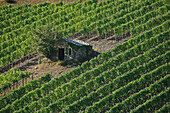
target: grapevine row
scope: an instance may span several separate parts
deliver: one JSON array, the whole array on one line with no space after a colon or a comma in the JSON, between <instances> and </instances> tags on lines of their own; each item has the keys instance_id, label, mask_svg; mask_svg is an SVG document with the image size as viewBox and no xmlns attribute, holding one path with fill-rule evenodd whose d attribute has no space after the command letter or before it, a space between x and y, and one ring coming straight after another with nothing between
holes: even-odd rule
<instances>
[{"instance_id":1,"label":"grapevine row","mask_svg":"<svg viewBox=\"0 0 170 113\"><path fill-rule=\"evenodd\" d=\"M73 90L71 86L70 87L68 85L64 85L67 86L65 87L63 86L64 88L65 89L60 89L59 91L67 92L65 91L67 90L63 90L66 89L68 90L71 89ZM61 96L58 94L62 94L63 93L59 92L58 91L57 96ZM82 80L77 83L80 83L81 81L85 81L83 80ZM120 67L119 69L121 69ZM68 87L67 89L66 87L67 87ZM123 73L123 72L122 71L122 73ZM86 76L86 78L87 78L87 77ZM85 80L86 80L86 79L85 78ZM99 81L100 81L100 80L99 79ZM74 85L73 84L73 86L74 86Z\"/></svg>"},{"instance_id":2,"label":"grapevine row","mask_svg":"<svg viewBox=\"0 0 170 113\"><path fill-rule=\"evenodd\" d=\"M0 84L0 89L4 89L13 83L18 81L19 80L23 78L29 77L29 76L31 73L27 71L23 71L11 69L12 70L10 70L5 74L1 74L0 77L0 82L1 86Z\"/></svg>"},{"instance_id":3,"label":"grapevine row","mask_svg":"<svg viewBox=\"0 0 170 113\"><path fill-rule=\"evenodd\" d=\"M128 74L125 72L128 72L121 69L126 69L130 71L130 70L139 65L140 65L139 61L145 63L143 62L147 62L147 60L151 59L149 58L145 57L149 55L147 54L153 53L152 51L156 50L155 49L151 49L153 50L147 52L145 55L141 55L136 58L133 59L126 63L123 63L122 66L125 66L123 68L119 67L115 69L114 69L116 73L117 71L118 75L125 73L126 73L125 75L121 75L121 77L117 77L114 81L115 81L114 84L115 85L111 84L113 85L111 86L117 86L119 84L119 87L125 83L129 82L126 77L128 77L129 74L129 77L131 73L132 75L132 72ZM72 107L74 106L75 107L73 108L79 109L77 108L81 109L81 107L87 107L85 105L87 104L83 101L86 100L87 100L91 97L86 96L88 97L85 97L77 101L71 105L69 106ZM102 91L105 93L100 94L102 93L97 93L102 95L97 95L99 96L104 96L108 93L107 92L108 87L107 86L105 87L100 87L100 90L98 91ZM107 77L110 76L109 78L112 80L117 74L113 75L109 75L111 74L107 75ZM90 99L90 101L88 102L87 106L88 104L89 106L90 102L91 101L92 103L94 99L100 98L101 97L97 97L97 96L93 99ZM80 105L82 106L77 106L76 108L75 105L79 105L79 103L84 103L86 104L83 106L83 104ZM101 77L98 81L103 82ZM152 55L154 56L150 58L154 58L155 55ZM120 83L118 82L122 81L124 82ZM96 89L96 85L98 87L97 83L95 86ZM140 75L142 73L141 71ZM159 47L162 45L158 46ZM114 76L113 78L111 77ZM124 79L122 78L125 77ZM144 70L143 72L145 72ZM74 112L76 112L75 110ZM143 60L140 60L141 59ZM132 65L129 65L130 64ZM128 68L129 67L131 68ZM69 112L69 109L68 110Z\"/></svg>"},{"instance_id":4,"label":"grapevine row","mask_svg":"<svg viewBox=\"0 0 170 113\"><path fill-rule=\"evenodd\" d=\"M170 92L170 88L167 88L167 90L162 92L159 94L153 97L149 100L144 103L145 104L140 105L136 108L131 111L131 113L139 113L148 112L152 112L157 108L155 107L162 105L160 104L164 104L170 100L170 96L169 98ZM168 82L164 85L169 85ZM170 80L170 79L167 78L167 80Z\"/></svg>"},{"instance_id":5,"label":"grapevine row","mask_svg":"<svg viewBox=\"0 0 170 113\"><path fill-rule=\"evenodd\" d=\"M85 111L87 113L93 112L97 112L105 110L112 105L113 106L117 103L119 103L123 101L123 100L131 95L136 92L142 89L143 89L153 83L157 80L161 79L161 77L164 77L168 72L169 64L164 64L164 65L159 67L152 71L144 74L145 75L139 75L141 74L137 72L141 72L144 71L139 69L141 68L145 69L145 66L141 66L136 69L136 73L129 73L129 75L127 75L127 79L130 74L131 74L132 78L136 77L134 76L139 76L140 78L135 80L135 81L130 82L126 85L114 91L96 103L95 103L91 106L86 108ZM147 79L151 77L156 74L155 79L153 76L153 79ZM164 80L167 80L165 76ZM153 62L152 60L151 62ZM149 66L149 63L148 64ZM125 92L127 93L124 93Z\"/></svg>"},{"instance_id":6,"label":"grapevine row","mask_svg":"<svg viewBox=\"0 0 170 113\"><path fill-rule=\"evenodd\" d=\"M5 64L7 58L7 61L8 60L10 56L9 54L6 58L6 59L3 59L4 62L2 62L2 65L5 65L6 63ZM8 62L10 62L9 60L7 63L8 65ZM15 51L14 49L13 51ZM18 51L16 52L18 53ZM18 58L17 56L16 58ZM15 54L14 53L14 55L15 55ZM18 55L18 56L19 56L20 55ZM13 58L13 57L12 56L12 58ZM15 58L14 57L14 59L15 59Z\"/></svg>"},{"instance_id":7,"label":"grapevine row","mask_svg":"<svg viewBox=\"0 0 170 113\"><path fill-rule=\"evenodd\" d=\"M170 108L169 110L170 106L170 102L165 103L167 104L163 104L165 105L154 113L161 113L170 112Z\"/></svg>"},{"instance_id":8,"label":"grapevine row","mask_svg":"<svg viewBox=\"0 0 170 113\"><path fill-rule=\"evenodd\" d=\"M99 73L101 73L100 70L102 71L107 69L101 68L100 69L101 66L97 68L100 68L95 71L91 71L92 73L90 74L91 73L87 73L83 74L80 80L79 79L75 80L71 80L72 85L73 84L78 83L77 85L79 85L83 83L81 82L88 80L89 78L90 80L89 76L90 77L89 75L93 75L92 74L94 75L94 77ZM50 86L48 85L43 88L41 88L41 95L47 95L51 88L53 88L53 86ZM62 85L63 92L67 92L70 90L67 91L63 89L71 89L73 88L69 87L69 84L65 84L63 87ZM106 64L102 67L106 67L110 68L110 66L108 65L114 64L114 60L108 64L107 63L107 67ZM124 61L122 57L121 59L118 59L121 61L115 62L115 65L117 65ZM61 95L58 95L62 93L57 93L59 98L60 96ZM124 55L119 55L119 57L122 56ZM23 104L20 106L24 106L24 104ZM62 91L61 89L58 91ZM30 101L32 100L28 101L28 102L32 102ZM86 75L87 77L88 75L88 79L87 78ZM135 48L134 50L136 50ZM131 55L130 57L132 57ZM59 89L58 87L57 89ZM165 38L166 40L166 37ZM134 54L135 56L135 53ZM67 87L69 88L66 88Z\"/></svg>"},{"instance_id":9,"label":"grapevine row","mask_svg":"<svg viewBox=\"0 0 170 113\"><path fill-rule=\"evenodd\" d=\"M98 56L98 58L95 58L90 61L91 62L86 62L81 65L83 66L76 68L78 69L73 70L70 72L66 74L65 75L55 79L49 83L49 87L50 86L52 85L53 87L51 89L54 87L56 87L56 85L59 86L59 85L64 83L64 82L68 81L72 78L73 78L77 77L75 76L78 75L83 72L84 72L86 71L82 69L91 69L88 67L95 67L93 66L97 64L96 63L98 64L100 62L104 62L105 59L107 59L110 53L111 52L115 53L113 54L114 56L122 51L122 52L129 48L130 48L137 43L138 43L139 40L140 42L146 38L146 39L149 38L149 37L154 35L154 32L153 34L151 29L150 31L144 33L144 34L130 40L122 44L117 46L112 50L106 53L104 53ZM159 26L155 29L159 28L158 29L162 27L160 26ZM166 36L167 34L169 32L165 33ZM57 83L55 86L54 83ZM102 60L104 61L101 61Z\"/></svg>"},{"instance_id":10,"label":"grapevine row","mask_svg":"<svg viewBox=\"0 0 170 113\"><path fill-rule=\"evenodd\" d=\"M88 88L84 86L80 88L75 90L74 92L65 97L58 100L54 103L48 106L47 108L51 108L53 113L54 112L55 112L65 107L74 101L81 98L83 95L88 94ZM79 110L79 107L83 107L83 104L89 105L90 100L91 100L95 99L97 95L103 95L104 97L105 93L107 93L109 91L114 89L114 88L118 86L119 87L118 83L119 84L123 84L123 82L120 81L124 79L121 79L119 79L119 81L118 79L116 83L116 81L112 81L109 85L107 85L103 88L99 88L101 89L94 91L96 92L91 92L89 95L91 96L87 99L84 99L85 101L78 103L75 104L79 106L76 106L70 107L71 108L70 110L74 112L74 109L76 112L78 108ZM130 74L131 76L139 76L136 72L135 75L134 74ZM130 77L129 80L130 78L132 79L135 77ZM112 88L113 88L113 89L109 89L109 87ZM124 81L125 83L125 80L128 80L126 79L125 78ZM136 71L140 71L138 70L140 69L136 70ZM154 62L153 60L152 62ZM162 63L164 63L163 61ZM78 105L82 105L80 106Z\"/></svg>"},{"instance_id":11,"label":"grapevine row","mask_svg":"<svg viewBox=\"0 0 170 113\"><path fill-rule=\"evenodd\" d=\"M27 93L32 91L35 90L35 89L40 87L47 82L49 82L51 79L51 75L47 74L46 75L39 78L38 80L33 80L29 82L31 83L29 83L24 86L19 87L19 89L16 89L14 90L10 93L6 95L0 99L0 109L1 109L9 104L12 104L16 99L20 99L23 95L27 94Z\"/></svg>"}]
</instances>

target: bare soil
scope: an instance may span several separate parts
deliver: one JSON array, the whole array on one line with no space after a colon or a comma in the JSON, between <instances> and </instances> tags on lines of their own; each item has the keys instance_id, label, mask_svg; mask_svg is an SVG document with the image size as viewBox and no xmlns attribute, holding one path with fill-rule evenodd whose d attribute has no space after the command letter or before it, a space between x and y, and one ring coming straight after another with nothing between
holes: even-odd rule
<instances>
[{"instance_id":1,"label":"bare soil","mask_svg":"<svg viewBox=\"0 0 170 113\"><path fill-rule=\"evenodd\" d=\"M112 31L108 33L101 36L98 36L96 31L93 32L93 33L87 36L80 36L75 39L79 39L82 40L92 45L94 50L100 53L106 52L108 51L117 45L122 43L128 40L132 37L129 32L125 34L120 35L119 37L114 34L114 31Z\"/></svg>"},{"instance_id":2,"label":"bare soil","mask_svg":"<svg viewBox=\"0 0 170 113\"><path fill-rule=\"evenodd\" d=\"M54 62L49 60L45 58L42 59L42 63L40 64L38 64L38 60L40 57L40 56L37 52L34 57L30 59L25 60L25 61L18 64L13 67L15 69L19 69L23 71L27 70L28 71L33 73L35 79L36 79L45 74L45 73L49 73L53 75L52 78L57 77L60 75L62 75L71 70L77 67L82 62L71 62L67 65L62 65L63 63L63 61L58 61ZM126 41L131 38L131 36L127 36L123 38L120 40L116 40L117 37L113 34L109 34L111 35L105 38L102 38L98 36L95 33L90 35L93 37L89 38L85 36L75 38L78 39L80 39L92 45L95 52L102 53L107 51L111 49L117 45L118 44L120 44Z\"/></svg>"},{"instance_id":3,"label":"bare soil","mask_svg":"<svg viewBox=\"0 0 170 113\"><path fill-rule=\"evenodd\" d=\"M62 65L62 62L60 61L53 62L45 58L42 59L42 63L40 64L38 64L38 60L40 57L40 56L38 53L35 55L36 56L30 59L27 59L27 60L19 64L14 66L13 68L15 69L19 69L23 71L28 71L32 73L34 77L34 79L38 79L38 78L46 73L49 73L53 75L52 78L57 77L60 75L64 74L69 71L75 68L77 65L78 64L74 63L70 65L65 65L67 66Z\"/></svg>"},{"instance_id":4,"label":"bare soil","mask_svg":"<svg viewBox=\"0 0 170 113\"><path fill-rule=\"evenodd\" d=\"M36 54L35 52L34 57L30 57L30 59L28 59L24 60L13 67L15 69L19 69L23 71L28 71L32 73L31 78L27 79L27 83L28 82L34 79L37 79L42 76L46 73L52 74L52 79L61 75L62 75L75 68L82 63L80 62L74 62L70 61L67 65L63 65L63 61L58 61L54 62L49 60L45 58L42 59L42 63L38 64L38 60L41 56L37 53ZM96 36L98 35L94 33L90 35L92 36L80 36L75 39L80 39L92 45L95 52L102 53L107 51L111 49L117 45L118 44L120 44L126 41L132 37L127 35L125 37L121 37L120 40L117 40L118 36L117 38L114 34L111 34L105 37L101 36ZM17 87L22 86L22 80L20 80L19 84L12 86L16 88L11 89L11 88L6 89L7 93L6 94L10 92L14 89L19 88ZM0 94L0 97L4 95L5 94Z\"/></svg>"},{"instance_id":5,"label":"bare soil","mask_svg":"<svg viewBox=\"0 0 170 113\"><path fill-rule=\"evenodd\" d=\"M38 79L38 78L46 73L49 73L53 75L52 78L54 78L64 74L73 69L77 67L80 64L74 63L67 65L60 65L63 63L60 61L55 62L49 61L50 60L44 58L41 64L38 64L38 60L40 57L40 56L37 52L34 57L29 59L24 60L21 62L13 66L15 67L12 68L16 69L20 69L24 71L26 70L32 73L34 77L34 79ZM115 36L113 32L107 34L102 36L98 36L96 32L93 33L87 36L82 36L80 35L82 34L78 33L79 36L74 36L69 38L74 38L82 40L92 45L94 50L95 51L101 53L105 52L111 49L117 45L118 44L120 44L126 41L131 38L130 34L123 35L120 37ZM27 3L29 3L33 5L36 4L41 3L45 1L49 1L52 3L58 2L59 0L21 0L15 0L15 2L13 3L8 3L4 1L6 0L0 0L0 6L2 5L6 5L13 4L14 6L21 5ZM79 0L63 0L61 1L68 2L74 2ZM105 1L103 0L98 0L101 1ZM82 0L85 1L87 0ZM30 78L29 80L31 80Z\"/></svg>"},{"instance_id":6,"label":"bare soil","mask_svg":"<svg viewBox=\"0 0 170 113\"><path fill-rule=\"evenodd\" d=\"M73 69L77 66L77 64L64 66L60 63L62 62L60 61L53 62L48 60L44 58L41 64L38 64L30 66L27 68L27 71L32 72L35 78L38 78L46 73L48 73L52 74L52 78L59 77L57 76L62 75L69 71ZM33 62L38 62L37 60L39 59L36 59L36 61L34 60L31 61Z\"/></svg>"}]
</instances>

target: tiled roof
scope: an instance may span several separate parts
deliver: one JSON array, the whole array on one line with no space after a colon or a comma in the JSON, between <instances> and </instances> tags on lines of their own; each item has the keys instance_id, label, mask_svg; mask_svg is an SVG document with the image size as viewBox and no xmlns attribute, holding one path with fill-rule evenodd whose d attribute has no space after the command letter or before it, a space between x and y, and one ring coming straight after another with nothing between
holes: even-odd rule
<instances>
[{"instance_id":1,"label":"tiled roof","mask_svg":"<svg viewBox=\"0 0 170 113\"><path fill-rule=\"evenodd\" d=\"M91 45L83 41L75 39L71 40L72 39L64 39L65 41L75 44L79 46L91 46Z\"/></svg>"}]
</instances>

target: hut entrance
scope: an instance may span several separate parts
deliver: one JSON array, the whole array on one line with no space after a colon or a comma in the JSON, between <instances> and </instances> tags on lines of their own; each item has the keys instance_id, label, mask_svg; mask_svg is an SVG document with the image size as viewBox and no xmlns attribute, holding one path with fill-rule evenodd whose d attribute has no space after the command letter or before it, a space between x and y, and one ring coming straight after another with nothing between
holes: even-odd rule
<instances>
[{"instance_id":1,"label":"hut entrance","mask_svg":"<svg viewBox=\"0 0 170 113\"><path fill-rule=\"evenodd\" d=\"M64 60L64 48L59 48L59 52L58 56L59 60Z\"/></svg>"}]
</instances>

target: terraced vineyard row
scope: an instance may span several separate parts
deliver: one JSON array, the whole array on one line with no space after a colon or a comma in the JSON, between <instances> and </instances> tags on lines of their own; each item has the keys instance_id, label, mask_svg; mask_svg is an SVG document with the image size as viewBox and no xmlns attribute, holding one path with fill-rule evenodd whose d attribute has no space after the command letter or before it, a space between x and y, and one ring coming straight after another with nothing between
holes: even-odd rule
<instances>
[{"instance_id":1,"label":"terraced vineyard row","mask_svg":"<svg viewBox=\"0 0 170 113\"><path fill-rule=\"evenodd\" d=\"M58 26L58 29L62 31L63 36L67 37L77 32L84 34L88 34L95 30L97 30L100 35L109 31L110 30L115 29L115 34L117 31L116 24L121 24L123 22L119 21L125 19L127 23L130 17L132 20L136 14L141 12L141 14L145 13L153 9L160 7L160 9L154 12L153 17L162 13L166 13L168 10L168 5L161 7L161 6L168 2L166 1L145 1L141 3L121 1L115 2L111 0L108 0L104 2L99 2L96 6L96 1L94 0L92 1L88 1L83 3L77 2L70 4L66 4L62 5L62 3L48 5L47 3L40 6L31 12L26 13L25 12L23 16L21 12L19 15L17 15L21 17L16 17L12 18L11 22L13 22L12 25L9 23L8 27L3 27L2 31L4 31L0 37L1 41L3 41L0 46L1 50L1 65L2 67L19 58L27 54L32 51L32 46L30 46L32 37L31 30L41 26L52 22L53 25ZM131 23L126 26L133 25L133 23ZM103 27L104 24L107 24L107 26ZM34 5L30 8L34 9ZM130 27L122 27L128 29ZM147 8L142 8L144 6ZM113 8L112 10L109 8ZM139 14L136 16L140 16ZM141 23L136 23L139 24Z\"/></svg>"},{"instance_id":2,"label":"terraced vineyard row","mask_svg":"<svg viewBox=\"0 0 170 113\"><path fill-rule=\"evenodd\" d=\"M30 83L24 86L19 87L19 89L16 89L14 90L10 93L0 99L0 109L1 109L9 104L13 103L16 99L19 99L26 94L29 93L37 88L39 88L44 84L47 82L49 82L51 80L51 76L50 74L46 74L46 75L41 77L37 80L30 81Z\"/></svg>"},{"instance_id":3,"label":"terraced vineyard row","mask_svg":"<svg viewBox=\"0 0 170 113\"><path fill-rule=\"evenodd\" d=\"M9 70L6 74L1 74L0 77L0 89L5 89L3 88L7 87L13 83L16 82L22 78L26 78L30 76L29 75L32 73L25 71L25 72L18 70L14 70L13 69Z\"/></svg>"},{"instance_id":4,"label":"terraced vineyard row","mask_svg":"<svg viewBox=\"0 0 170 113\"><path fill-rule=\"evenodd\" d=\"M60 88L60 87L56 89L56 91L57 95L56 93L57 97L55 98L59 98L62 97L62 96L67 94L68 91L68 93L76 88L76 87L73 87L70 83L70 86L69 84L65 84L65 85ZM81 85L80 80L76 82L75 81L74 85L75 86L77 86L77 87L77 89L79 85ZM81 80L83 82L84 82L88 80L87 78L83 80ZM109 66L112 62L107 66L108 68ZM75 83L77 83L79 84L75 84ZM33 106L29 107L32 108L32 107ZM39 103L38 101L37 104ZM92 76L92 74L90 75ZM92 79L92 77L90 78ZM79 79L81 79L80 77ZM115 71L116 71L116 70L115 69ZM87 75L86 74L86 76L87 76ZM94 76L95 78L95 75ZM82 77L82 79L83 79L83 78ZM97 78L96 77L96 79L97 79ZM100 80L100 79L99 78L99 80ZM92 85L92 84L91 83L91 85ZM96 83L96 85L97 85L97 84ZM80 91L79 90L79 92L80 92ZM39 106L40 106L40 105L39 104Z\"/></svg>"},{"instance_id":5,"label":"terraced vineyard row","mask_svg":"<svg viewBox=\"0 0 170 113\"><path fill-rule=\"evenodd\" d=\"M31 51L29 44L31 40L31 30L44 25L51 23L58 28L62 32L64 37L72 36L73 34L80 33L87 36L97 30L99 36L112 31L117 36L128 33L133 37L125 42L118 45L109 51L101 54L90 60L85 62L81 65L67 73L51 80L51 75L46 74L46 77L33 81L25 86L15 90L2 98L0 101L0 113L7 113L36 112L41 113L52 112L75 113L80 112L91 113L108 112L106 113L145 112L167 112L169 109L170 94L169 90L170 86L170 31L169 27L170 23L169 9L170 7L168 0L140 0L136 1L124 0L116 1L112 0L108 0L99 3L95 0L91 0L83 3L77 2L69 4L61 4L57 5L51 4L39 6L46 11L39 12L43 18L41 18L35 13L36 16L25 18L24 22L31 18L36 18L35 21L30 21L18 26L24 26L24 28L20 27L16 29L17 32L20 31L17 35L17 39L15 36L8 37L11 32L3 32L0 39L4 40L1 43L3 49L1 52L5 54L0 54L5 61L1 60L1 64L5 65L12 61L11 55L17 56L16 55L5 50L9 48L6 44L11 43L15 46L25 42L23 46L29 48L28 51ZM18 45L13 51L20 51ZM12 41L14 39L18 40L23 38L20 42ZM8 26L2 30L7 28L12 29ZM24 56L27 52L23 52ZM29 25L32 27L27 27ZM10 31L15 32L15 30Z\"/></svg>"}]
</instances>

